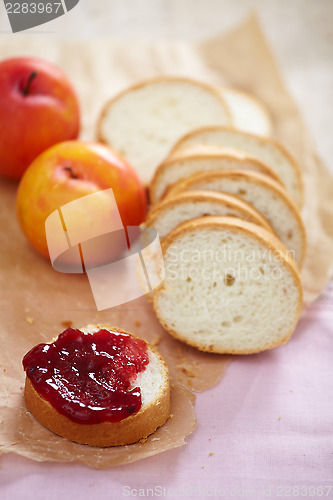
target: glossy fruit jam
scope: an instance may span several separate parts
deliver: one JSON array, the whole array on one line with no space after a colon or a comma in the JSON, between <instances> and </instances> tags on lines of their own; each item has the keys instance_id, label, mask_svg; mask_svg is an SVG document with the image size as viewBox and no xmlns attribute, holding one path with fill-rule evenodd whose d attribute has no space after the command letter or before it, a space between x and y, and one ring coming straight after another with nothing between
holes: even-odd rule
<instances>
[{"instance_id":1,"label":"glossy fruit jam","mask_svg":"<svg viewBox=\"0 0 333 500\"><path fill-rule=\"evenodd\" d=\"M84 333L78 329L68 328L52 344L39 344L29 351L23 358L23 366L27 375L36 391L60 413L75 422L82 424L95 424L103 422L117 422L139 411L142 404L140 387L131 387L138 373L144 371L149 361L149 357L146 344L143 340L137 339L126 333L101 329L95 333Z\"/></svg>"}]
</instances>

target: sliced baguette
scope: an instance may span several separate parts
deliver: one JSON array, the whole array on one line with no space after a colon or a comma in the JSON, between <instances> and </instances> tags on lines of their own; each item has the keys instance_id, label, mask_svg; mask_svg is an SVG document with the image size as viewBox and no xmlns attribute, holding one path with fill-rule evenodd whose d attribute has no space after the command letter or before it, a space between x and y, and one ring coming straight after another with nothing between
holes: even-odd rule
<instances>
[{"instance_id":1,"label":"sliced baguette","mask_svg":"<svg viewBox=\"0 0 333 500\"><path fill-rule=\"evenodd\" d=\"M222 87L220 90L222 95L229 107L231 114L233 126L239 130L256 134L262 136L268 137L272 135L272 128L273 130L272 120L268 111L264 104L249 93L241 90L227 87Z\"/></svg>"},{"instance_id":2,"label":"sliced baguette","mask_svg":"<svg viewBox=\"0 0 333 500\"><path fill-rule=\"evenodd\" d=\"M174 153L168 158L157 168L150 186L150 198L152 203L156 203L166 195L171 186L180 180L190 176L196 173L223 170L249 170L263 173L273 178L278 182L282 182L276 173L267 165L253 157L240 151L224 147L201 144L190 144L179 150Z\"/></svg>"},{"instance_id":3,"label":"sliced baguette","mask_svg":"<svg viewBox=\"0 0 333 500\"><path fill-rule=\"evenodd\" d=\"M261 226L267 230L272 232L272 228L262 215L249 204L235 196L224 193L220 193L212 191L197 190L180 192L168 198L153 206L148 214L145 225L155 228L159 235L160 239L164 238L176 227L184 221L203 216L210 215L232 216L240 218Z\"/></svg>"},{"instance_id":4,"label":"sliced baguette","mask_svg":"<svg viewBox=\"0 0 333 500\"><path fill-rule=\"evenodd\" d=\"M215 353L250 354L273 348L286 342L293 331L299 318L302 302L302 284L297 267L282 244L273 234L258 226L236 218L212 216L184 222L168 235L162 243L165 269L165 280L153 295L153 306L158 318L165 329L178 339L201 350Z\"/></svg>"},{"instance_id":5,"label":"sliced baguette","mask_svg":"<svg viewBox=\"0 0 333 500\"><path fill-rule=\"evenodd\" d=\"M25 400L28 408L38 421L53 432L74 442L102 447L130 444L145 438L151 434L167 420L170 414L170 391L167 367L159 354L147 343L147 347L149 355L149 362L144 371L139 373L134 381L132 386L141 388L142 406L138 412L118 422L104 422L96 424L79 424L60 413L36 391L30 379L26 376L25 391ZM90 325L80 330L92 334L102 329L127 333L126 331L107 325Z\"/></svg>"},{"instance_id":6,"label":"sliced baguette","mask_svg":"<svg viewBox=\"0 0 333 500\"><path fill-rule=\"evenodd\" d=\"M176 184L169 190L168 198L181 191L194 190L210 190L232 194L241 198L251 205L262 214L265 219L269 222L275 233L292 254L301 269L304 261L306 249L306 237L304 225L298 209L293 201L283 187L272 179L258 172L230 171L219 172L209 172L200 174L196 174L183 180Z\"/></svg>"},{"instance_id":7,"label":"sliced baguette","mask_svg":"<svg viewBox=\"0 0 333 500\"><path fill-rule=\"evenodd\" d=\"M98 123L98 138L122 154L133 166L144 183L149 183L156 168L166 156L176 140L192 129L206 125L227 125L231 123L229 109L218 90L206 84L185 78L177 77L161 77L139 83L125 90L113 98L105 105Z\"/></svg>"},{"instance_id":8,"label":"sliced baguette","mask_svg":"<svg viewBox=\"0 0 333 500\"><path fill-rule=\"evenodd\" d=\"M281 179L290 195L299 207L302 205L303 193L303 188L301 170L299 165L286 149L279 143L271 139L244 132L228 127L206 127L195 130L182 137L174 146L171 152L172 155L178 150L189 144L206 144L217 145L240 150L255 157L272 168Z\"/></svg>"}]
</instances>

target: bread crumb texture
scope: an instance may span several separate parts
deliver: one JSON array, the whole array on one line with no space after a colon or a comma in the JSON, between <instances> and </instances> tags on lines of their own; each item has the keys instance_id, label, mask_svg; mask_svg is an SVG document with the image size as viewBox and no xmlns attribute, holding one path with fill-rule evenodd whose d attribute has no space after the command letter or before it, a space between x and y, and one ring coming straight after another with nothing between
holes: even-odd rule
<instances>
[{"instance_id":1,"label":"bread crumb texture","mask_svg":"<svg viewBox=\"0 0 333 500\"><path fill-rule=\"evenodd\" d=\"M262 229L259 236L257 227L243 221L237 222L242 227L234 226L234 222L212 224L205 218L186 223L169 235L164 246L165 270L165 282L154 296L154 308L163 326L177 338L204 351L220 353L241 354L248 354L272 348L286 342L294 329L299 316L302 302L302 289L299 274L295 265L286 254L285 250L274 236ZM215 217L216 221L228 219Z\"/></svg>"}]
</instances>

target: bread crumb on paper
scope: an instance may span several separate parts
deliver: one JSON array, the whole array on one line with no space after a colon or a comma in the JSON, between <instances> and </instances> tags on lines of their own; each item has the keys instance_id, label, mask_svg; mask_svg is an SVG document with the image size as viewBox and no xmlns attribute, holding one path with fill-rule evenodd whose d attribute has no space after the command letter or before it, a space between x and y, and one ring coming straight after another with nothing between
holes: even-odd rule
<instances>
[{"instance_id":1,"label":"bread crumb on paper","mask_svg":"<svg viewBox=\"0 0 333 500\"><path fill-rule=\"evenodd\" d=\"M30 316L29 316L27 317L26 318L26 322L31 325L34 323L34 318Z\"/></svg>"},{"instance_id":2,"label":"bread crumb on paper","mask_svg":"<svg viewBox=\"0 0 333 500\"><path fill-rule=\"evenodd\" d=\"M282 416L280 416L279 415L278 420L281 420L282 418Z\"/></svg>"},{"instance_id":3,"label":"bread crumb on paper","mask_svg":"<svg viewBox=\"0 0 333 500\"><path fill-rule=\"evenodd\" d=\"M177 365L177 367L180 367L182 372L187 376L190 378L197 378L198 376L198 375L197 371L193 370L192 368L183 366L181 365Z\"/></svg>"},{"instance_id":4,"label":"bread crumb on paper","mask_svg":"<svg viewBox=\"0 0 333 500\"><path fill-rule=\"evenodd\" d=\"M69 320L63 320L65 321L61 321L61 323L62 327L67 328L68 328L72 327L73 323L73 321Z\"/></svg>"},{"instance_id":5,"label":"bread crumb on paper","mask_svg":"<svg viewBox=\"0 0 333 500\"><path fill-rule=\"evenodd\" d=\"M214 452L210 452L209 455L209 456L213 456L214 454Z\"/></svg>"}]
</instances>

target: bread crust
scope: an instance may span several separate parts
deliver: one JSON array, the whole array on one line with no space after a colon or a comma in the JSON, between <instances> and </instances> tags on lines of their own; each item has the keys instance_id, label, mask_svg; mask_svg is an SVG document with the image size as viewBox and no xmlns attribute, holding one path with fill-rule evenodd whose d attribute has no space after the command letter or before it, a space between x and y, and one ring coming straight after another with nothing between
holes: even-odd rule
<instances>
[{"instance_id":1,"label":"bread crust","mask_svg":"<svg viewBox=\"0 0 333 500\"><path fill-rule=\"evenodd\" d=\"M211 180L215 178L228 177L247 178L251 177L252 180L258 184L263 184L267 186L281 197L282 197L291 210L294 214L298 222L301 233L303 251L298 264L300 268L302 268L306 253L306 233L303 221L298 208L294 201L285 189L272 179L265 175L258 172L230 170L231 171L221 171L205 172L201 174L195 174L187 178L180 181L173 186L168 194L170 197L181 191L185 190L192 184L194 184L199 181L203 182L209 179Z\"/></svg>"},{"instance_id":2,"label":"bread crust","mask_svg":"<svg viewBox=\"0 0 333 500\"><path fill-rule=\"evenodd\" d=\"M26 377L24 394L26 405L29 410L40 423L55 433L63 437L75 442L92 446L104 447L124 445L134 443L146 438L166 422L170 415L170 388L168 374L168 369L163 359L157 351L146 342L148 350L154 353L158 358L161 363L163 371L162 375L164 379L163 390L150 405L141 408L137 413L126 418L118 422L104 422L97 424L78 424L60 413L36 391L28 377ZM90 327L102 328L130 334L133 338L140 338L124 330L108 325L101 325L97 324Z\"/></svg>"},{"instance_id":3,"label":"bread crust","mask_svg":"<svg viewBox=\"0 0 333 500\"><path fill-rule=\"evenodd\" d=\"M182 191L177 193L173 196L168 197L155 205L149 211L145 225L148 226L154 226L154 223L165 210L172 207L177 206L177 204L184 201L191 202L209 201L211 200L218 204L225 206L231 209L235 208L243 212L245 216L251 219L253 223L260 225L270 232L274 232L268 221L252 206L240 198L230 194L211 191L199 190L192 190L190 191Z\"/></svg>"},{"instance_id":4,"label":"bread crust","mask_svg":"<svg viewBox=\"0 0 333 500\"><path fill-rule=\"evenodd\" d=\"M254 167L253 171L257 172L256 168L261 169L264 174L274 179L279 184L283 185L283 182L273 169L260 160L259 160L252 156L237 150L225 148L225 152L220 152L214 151L214 145L212 148L212 152L200 152L199 145L198 146L198 152L193 151L189 155L185 149L178 151L171 155L157 167L149 188L151 202L154 204L158 202L159 200L156 195L156 187L160 178L170 166L180 161L192 161L199 158L208 160L215 159L231 159L240 163L239 168L240 170L243 162L251 163ZM166 188L160 199L164 198L176 183L174 183ZM247 172L251 170L243 170Z\"/></svg>"},{"instance_id":5,"label":"bread crust","mask_svg":"<svg viewBox=\"0 0 333 500\"><path fill-rule=\"evenodd\" d=\"M266 246L266 248L283 257L285 264L289 267L295 284L299 293L299 298L295 317L291 324L290 328L283 338L272 342L259 349L250 349L238 350L234 349L222 350L217 349L212 346L207 347L203 346L198 343L190 342L178 332L168 327L158 310L158 295L165 290L164 282L160 284L155 291L153 297L153 307L158 318L163 327L173 336L179 340L202 351L221 354L227 354L244 355L256 353L266 350L272 349L287 342L295 328L302 308L303 300L303 291L301 279L297 266L294 261L287 252L287 249L275 235L267 231L261 227L246 221L232 217L214 216L210 216L209 218L203 217L187 221L180 225L165 238L162 243L162 251L164 256L168 247L174 243L178 236L191 231L197 228L207 229L208 227L217 228L221 228L225 227L239 230L250 235Z\"/></svg>"},{"instance_id":6,"label":"bread crust","mask_svg":"<svg viewBox=\"0 0 333 500\"><path fill-rule=\"evenodd\" d=\"M169 153L170 156L175 154L176 150L180 149L189 137L195 136L199 132L212 132L217 131L236 132L237 134L244 135L250 137L267 144L271 144L281 151L293 166L297 176L300 189L300 208L303 204L304 194L304 188L303 184L301 167L295 159L283 145L279 142L269 137L259 136L255 134L249 132L241 131L237 130L231 126L205 126L191 131L185 134L176 142L172 148Z\"/></svg>"},{"instance_id":7,"label":"bread crust","mask_svg":"<svg viewBox=\"0 0 333 500\"><path fill-rule=\"evenodd\" d=\"M153 78L142 80L126 88L118 93L107 101L104 106L97 122L97 137L99 141L105 144L109 144L102 133L102 124L109 107L116 101L128 93L139 89L150 84L165 82L165 83L172 82L187 82L201 87L215 95L223 105L225 112L230 124L232 124L232 118L230 109L226 101L217 88L206 83L191 78L174 76L158 76Z\"/></svg>"}]
</instances>

